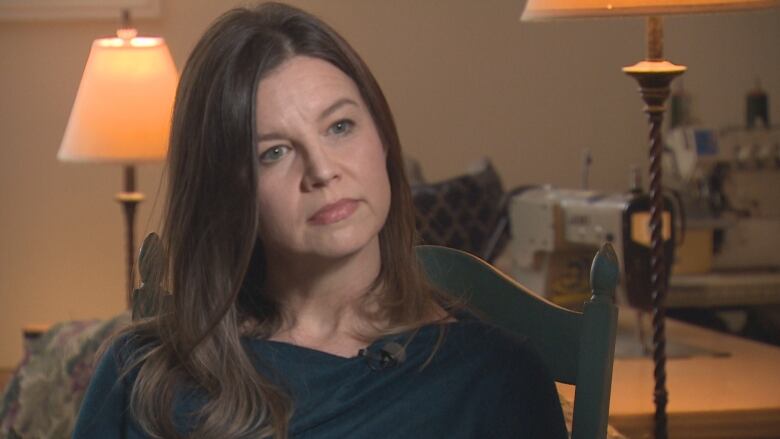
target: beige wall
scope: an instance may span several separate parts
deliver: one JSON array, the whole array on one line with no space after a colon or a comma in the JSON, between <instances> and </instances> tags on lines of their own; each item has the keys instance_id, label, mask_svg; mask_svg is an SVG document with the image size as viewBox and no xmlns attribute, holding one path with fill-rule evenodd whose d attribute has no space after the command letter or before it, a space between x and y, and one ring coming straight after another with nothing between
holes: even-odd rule
<instances>
[{"instance_id":1,"label":"beige wall","mask_svg":"<svg viewBox=\"0 0 780 439\"><path fill-rule=\"evenodd\" d=\"M300 0L293 2L323 16L350 40L373 68L395 112L406 151L419 159L429 180L455 175L483 154L492 157L507 185L547 182L563 186L577 186L582 148L591 148L594 158L592 185L598 189L624 190L632 163L645 167L645 122L635 84L618 69L643 57L643 20L635 19L529 24L518 23L522 0ZM16 364L21 354L20 327L28 323L107 317L123 309L123 226L120 209L111 199L120 186L119 167L57 163L55 157L92 39L113 32L116 25L108 20L34 23L0 23L0 367ZM684 84L695 97L695 113L703 123L719 126L742 123L744 95L758 76L770 95L775 122L780 116L780 11L670 18L666 21L668 58L691 67ZM142 33L164 35L180 69L193 43L211 20L236 2L205 0L164 0L161 19L137 22ZM150 198L141 208L137 233L142 236L157 225L153 199L159 185L161 165L142 167L139 186Z\"/></svg>"}]
</instances>

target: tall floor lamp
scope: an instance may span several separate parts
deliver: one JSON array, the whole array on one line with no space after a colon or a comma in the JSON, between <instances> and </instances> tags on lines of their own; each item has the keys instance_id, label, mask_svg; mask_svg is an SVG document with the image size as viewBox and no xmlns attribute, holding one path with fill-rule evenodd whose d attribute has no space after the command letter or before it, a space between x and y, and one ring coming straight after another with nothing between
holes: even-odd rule
<instances>
[{"instance_id":1,"label":"tall floor lamp","mask_svg":"<svg viewBox=\"0 0 780 439\"><path fill-rule=\"evenodd\" d=\"M642 15L647 17L647 52L646 59L628 67L623 67L623 71L637 80L649 123L648 141L650 148L649 172L651 207L650 211L652 312L653 320L653 350L655 386L654 390L655 412L655 439L667 438L667 424L666 409L668 394L666 389L665 354L665 309L664 302L668 284L668 275L664 263L662 228L662 213L663 209L661 164L663 141L661 128L670 82L686 70L685 66L675 65L663 58L663 38L661 14L690 13L722 11L768 7L780 5L779 0L528 0L521 21L534 21L564 18L601 17Z\"/></svg>"},{"instance_id":2,"label":"tall floor lamp","mask_svg":"<svg viewBox=\"0 0 780 439\"><path fill-rule=\"evenodd\" d=\"M139 163L161 160L166 156L171 115L178 75L169 51L163 39L155 37L139 37L136 30L127 25L128 20L126 14L116 37L101 38L94 40L57 157L60 161L120 164L123 168L123 188L114 198L122 205L126 222L127 302L129 307L133 288L135 251L134 236L134 222L136 207L145 198L136 188L135 166Z\"/></svg>"}]
</instances>

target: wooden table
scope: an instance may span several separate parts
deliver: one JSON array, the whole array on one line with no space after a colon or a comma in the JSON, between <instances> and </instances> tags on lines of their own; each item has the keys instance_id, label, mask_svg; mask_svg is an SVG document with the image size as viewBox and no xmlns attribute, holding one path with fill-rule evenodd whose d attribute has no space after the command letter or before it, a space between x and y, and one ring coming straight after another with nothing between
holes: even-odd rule
<instances>
[{"instance_id":1,"label":"wooden table","mask_svg":"<svg viewBox=\"0 0 780 439\"><path fill-rule=\"evenodd\" d=\"M669 359L666 365L667 374L669 437L675 439L726 438L730 439L747 438L780 438L780 348L720 333L672 320L667 320L667 339L710 350L730 353L727 357L705 356ZM652 360L648 358L617 358L614 365L610 409L610 423L629 438L652 438L654 406L652 393L654 385ZM636 330L635 312L621 308L619 327L622 332ZM558 387L565 398L573 399L573 387L563 385Z\"/></svg>"},{"instance_id":2,"label":"wooden table","mask_svg":"<svg viewBox=\"0 0 780 439\"><path fill-rule=\"evenodd\" d=\"M773 271L760 271L746 272L693 274L681 275L671 275L670 284L665 303L668 308L695 307L761 306L768 304L780 304L780 273Z\"/></svg>"}]
</instances>

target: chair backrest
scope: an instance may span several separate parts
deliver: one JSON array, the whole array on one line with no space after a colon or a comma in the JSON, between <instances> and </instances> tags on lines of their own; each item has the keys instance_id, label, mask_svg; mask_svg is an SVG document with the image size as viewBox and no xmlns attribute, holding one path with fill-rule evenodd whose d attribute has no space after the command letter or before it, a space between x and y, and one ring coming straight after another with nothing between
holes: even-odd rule
<instances>
[{"instance_id":1,"label":"chair backrest","mask_svg":"<svg viewBox=\"0 0 780 439\"><path fill-rule=\"evenodd\" d=\"M510 278L479 258L463 251L437 246L418 246L417 256L429 278L436 286L449 293L464 298L469 305L493 324L529 337L539 351L551 374L556 381L575 385L575 394L572 433L572 439L604 438L606 434L618 311L614 303L614 293L618 280L618 263L613 247L607 243L599 251L594 259L591 270L591 287L594 295L585 304L581 313L563 308L546 300Z\"/></svg>"}]
</instances>

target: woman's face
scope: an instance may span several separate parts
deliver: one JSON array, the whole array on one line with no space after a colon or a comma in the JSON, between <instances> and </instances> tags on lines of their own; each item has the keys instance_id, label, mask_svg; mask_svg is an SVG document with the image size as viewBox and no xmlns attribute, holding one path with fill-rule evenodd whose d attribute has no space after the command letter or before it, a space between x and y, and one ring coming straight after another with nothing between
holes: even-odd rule
<instances>
[{"instance_id":1,"label":"woman's face","mask_svg":"<svg viewBox=\"0 0 780 439\"><path fill-rule=\"evenodd\" d=\"M390 206L390 186L386 169L384 149L371 115L354 82L340 70L326 61L306 56L295 56L281 65L259 82L256 100L257 157L259 162L258 181L259 231L267 259L313 256L335 258L351 255L365 250L378 252L378 234L385 222Z\"/></svg>"}]
</instances>

